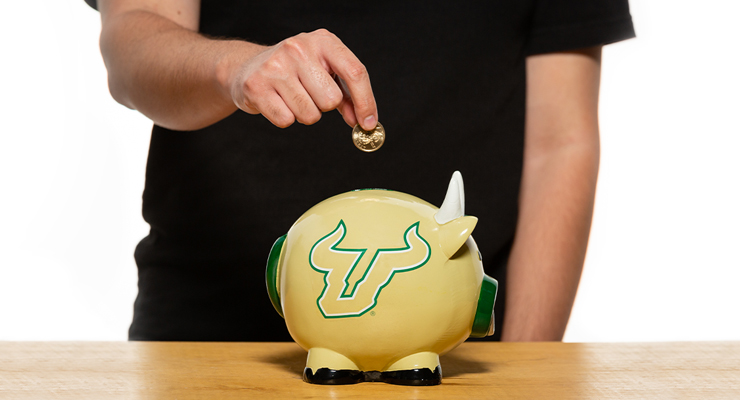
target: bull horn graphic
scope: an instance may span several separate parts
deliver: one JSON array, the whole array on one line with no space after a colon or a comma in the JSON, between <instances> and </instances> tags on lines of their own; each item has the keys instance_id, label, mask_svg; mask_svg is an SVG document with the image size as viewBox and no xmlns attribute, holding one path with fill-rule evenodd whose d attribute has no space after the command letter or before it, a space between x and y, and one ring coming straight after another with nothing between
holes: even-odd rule
<instances>
[{"instance_id":1,"label":"bull horn graphic","mask_svg":"<svg viewBox=\"0 0 740 400\"><path fill-rule=\"evenodd\" d=\"M442 225L460 217L464 216L465 206L465 201L464 188L462 176L459 171L455 171L453 174L447 190L446 196L439 210L435 215L435 219L438 224Z\"/></svg>"}]
</instances>

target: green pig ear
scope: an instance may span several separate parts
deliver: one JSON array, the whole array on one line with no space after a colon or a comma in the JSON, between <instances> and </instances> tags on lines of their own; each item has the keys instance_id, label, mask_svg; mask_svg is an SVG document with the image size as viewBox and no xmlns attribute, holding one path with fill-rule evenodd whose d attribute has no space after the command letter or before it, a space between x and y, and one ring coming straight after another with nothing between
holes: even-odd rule
<instances>
[{"instance_id":1,"label":"green pig ear","mask_svg":"<svg viewBox=\"0 0 740 400\"><path fill-rule=\"evenodd\" d=\"M268 258L266 269L266 281L267 291L273 306L280 316L284 318L284 315L282 310L279 289L279 270L283 247L287 235L280 236L273 245Z\"/></svg>"}]
</instances>

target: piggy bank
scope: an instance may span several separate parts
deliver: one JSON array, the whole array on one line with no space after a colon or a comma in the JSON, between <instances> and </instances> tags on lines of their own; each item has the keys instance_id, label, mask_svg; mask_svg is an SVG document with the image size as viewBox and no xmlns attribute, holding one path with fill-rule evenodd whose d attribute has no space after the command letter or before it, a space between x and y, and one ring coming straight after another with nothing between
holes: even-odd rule
<instances>
[{"instance_id":1,"label":"piggy bank","mask_svg":"<svg viewBox=\"0 0 740 400\"><path fill-rule=\"evenodd\" d=\"M471 234L477 222L477 217L464 215L464 192L460 172L454 172L446 197L440 208L408 194L380 189L357 190L332 197L312 207L273 246L268 259L266 275L268 293L275 309L284 318L290 334L299 345L309 351L303 380L318 384L343 384L371 381L410 385L433 385L441 383L442 372L438 356L458 346L467 338L491 335L494 329L493 309L498 283L484 273L481 256Z\"/></svg>"}]
</instances>

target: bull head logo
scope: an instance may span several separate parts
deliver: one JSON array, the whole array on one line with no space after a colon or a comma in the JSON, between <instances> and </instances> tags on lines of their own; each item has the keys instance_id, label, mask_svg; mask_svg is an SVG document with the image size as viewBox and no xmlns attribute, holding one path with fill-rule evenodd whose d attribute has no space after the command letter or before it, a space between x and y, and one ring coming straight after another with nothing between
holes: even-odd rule
<instances>
[{"instance_id":1,"label":"bull head logo","mask_svg":"<svg viewBox=\"0 0 740 400\"><path fill-rule=\"evenodd\" d=\"M422 267L429 259L431 255L430 245L419 233L419 221L408 227L402 236L405 246L396 248L381 248L374 251L372 258L365 257L368 249L354 249L342 248L341 244L347 233L347 227L342 219L336 228L314 244L309 254L309 263L314 270L324 274L324 288L317 300L318 307L325 318L338 318L355 317L363 315L375 307L382 290L390 283L396 273L402 273Z\"/></svg>"},{"instance_id":2,"label":"bull head logo","mask_svg":"<svg viewBox=\"0 0 740 400\"><path fill-rule=\"evenodd\" d=\"M404 246L393 248L379 248L369 253L367 248L343 248L341 244L349 229L341 219L335 229L320 239L313 245L309 254L309 265L316 271L324 274L324 287L317 300L317 306L325 318L341 318L362 316L376 306L382 290L390 284L395 274L411 271L421 267L429 261L431 254L431 246L419 233L420 220L408 227L402 237ZM448 257L452 256L462 245L474 228L477 219L473 217L464 217L464 192L462 178L459 172L455 172L451 181L444 201L434 218L438 226L446 225L440 232L440 244L442 252Z\"/></svg>"},{"instance_id":3,"label":"bull head logo","mask_svg":"<svg viewBox=\"0 0 740 400\"><path fill-rule=\"evenodd\" d=\"M350 229L360 229L356 227L349 227L341 219L335 228L313 244L309 253L308 262L313 271L323 274L324 287L316 301L317 305L324 318L342 318L362 316L376 306L382 290L390 284L395 274L411 271L422 267L431 259L432 247L419 232L419 226L423 223L426 231L433 235L434 252L439 251L450 260L461 249L476 226L477 218L464 215L465 198L462 175L455 171L450 182L444 202L433 218L413 223L403 232L397 232L397 246L390 248L345 248L342 244ZM279 314L283 316L278 283L280 261L286 234L275 242L268 258L266 274L267 289L272 303Z\"/></svg>"}]
</instances>

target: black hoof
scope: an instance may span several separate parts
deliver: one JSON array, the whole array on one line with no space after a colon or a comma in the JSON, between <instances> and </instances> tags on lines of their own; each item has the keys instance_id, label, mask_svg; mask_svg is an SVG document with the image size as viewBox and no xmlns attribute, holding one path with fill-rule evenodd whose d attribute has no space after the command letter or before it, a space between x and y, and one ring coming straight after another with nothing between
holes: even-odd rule
<instances>
[{"instance_id":1,"label":"black hoof","mask_svg":"<svg viewBox=\"0 0 740 400\"><path fill-rule=\"evenodd\" d=\"M437 366L433 371L427 368L407 370L387 371L381 373L381 378L383 382L400 385L421 386L429 386L441 384L442 375L440 366Z\"/></svg>"},{"instance_id":2,"label":"black hoof","mask_svg":"<svg viewBox=\"0 0 740 400\"><path fill-rule=\"evenodd\" d=\"M363 372L355 370L334 370L327 368L319 368L315 373L309 368L304 368L303 381L314 384L333 385L352 384L359 383L364 381L364 376Z\"/></svg>"}]
</instances>

